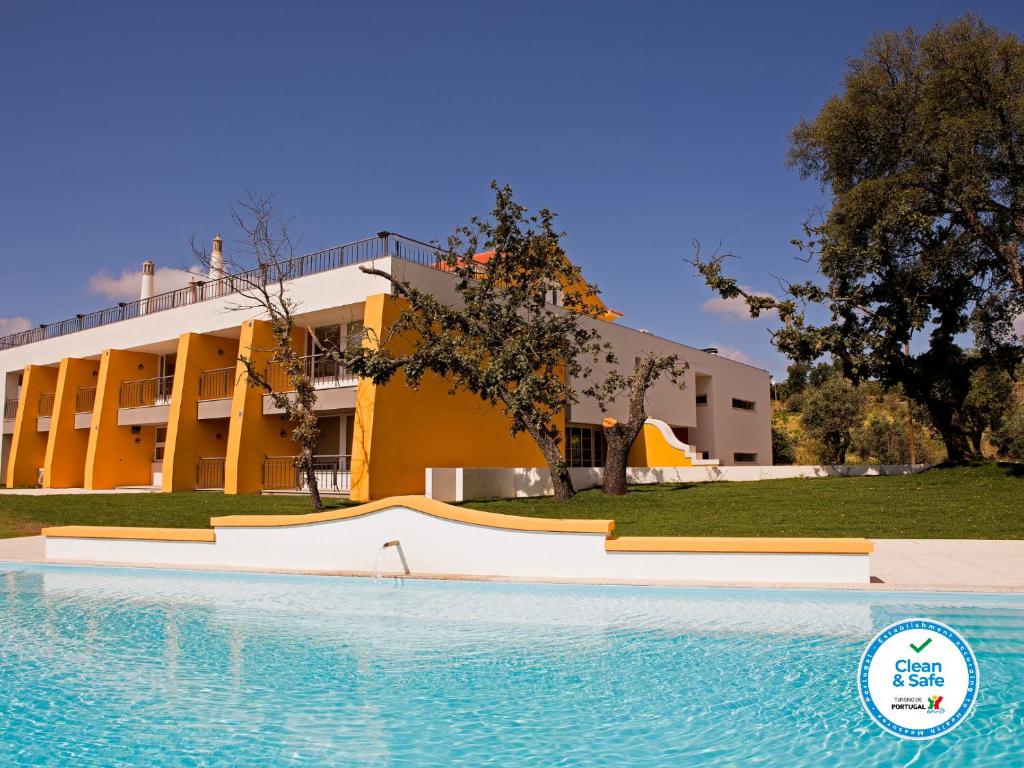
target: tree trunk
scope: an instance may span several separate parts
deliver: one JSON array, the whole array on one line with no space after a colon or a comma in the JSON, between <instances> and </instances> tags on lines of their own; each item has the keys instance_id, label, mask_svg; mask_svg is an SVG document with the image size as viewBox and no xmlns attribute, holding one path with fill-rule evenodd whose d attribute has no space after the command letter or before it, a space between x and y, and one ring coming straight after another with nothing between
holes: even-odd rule
<instances>
[{"instance_id":1,"label":"tree trunk","mask_svg":"<svg viewBox=\"0 0 1024 768\"><path fill-rule=\"evenodd\" d=\"M927 405L932 419L933 424L940 434L947 452L948 460L953 463L964 463L974 460L978 457L971 445L969 437L962 425L959 410L945 402L930 401Z\"/></svg>"},{"instance_id":2,"label":"tree trunk","mask_svg":"<svg viewBox=\"0 0 1024 768\"><path fill-rule=\"evenodd\" d=\"M573 498L576 493L565 459L556 441L544 434L528 429L528 431L537 443L548 465L554 493L554 498L559 501L567 501Z\"/></svg>"},{"instance_id":3,"label":"tree trunk","mask_svg":"<svg viewBox=\"0 0 1024 768\"><path fill-rule=\"evenodd\" d=\"M607 495L625 495L627 487L627 465L629 452L646 419L642 412L638 417L625 424L617 423L613 418L606 418L603 423L603 431L606 443L606 451L602 487L603 493Z\"/></svg>"},{"instance_id":4,"label":"tree trunk","mask_svg":"<svg viewBox=\"0 0 1024 768\"><path fill-rule=\"evenodd\" d=\"M602 485L603 494L619 496L626 494L626 479L627 459L630 446L618 435L610 440L608 434L615 431L605 429L607 447Z\"/></svg>"},{"instance_id":5,"label":"tree trunk","mask_svg":"<svg viewBox=\"0 0 1024 768\"><path fill-rule=\"evenodd\" d=\"M296 465L306 480L307 488L309 494L311 506L314 511L322 511L323 505L319 490L313 462L313 452L309 448L303 447L297 460Z\"/></svg>"}]
</instances>

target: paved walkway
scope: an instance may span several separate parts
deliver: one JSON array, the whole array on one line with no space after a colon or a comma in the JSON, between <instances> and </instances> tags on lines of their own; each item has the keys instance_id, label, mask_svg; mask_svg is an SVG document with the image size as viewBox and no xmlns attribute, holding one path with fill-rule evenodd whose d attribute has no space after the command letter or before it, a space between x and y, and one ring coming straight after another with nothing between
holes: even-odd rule
<instances>
[{"instance_id":1,"label":"paved walkway","mask_svg":"<svg viewBox=\"0 0 1024 768\"><path fill-rule=\"evenodd\" d=\"M867 589L881 591L971 591L1024 592L1024 541L978 540L874 540L875 550L871 557L872 584ZM42 536L0 539L0 561L44 562L44 540Z\"/></svg>"}]
</instances>

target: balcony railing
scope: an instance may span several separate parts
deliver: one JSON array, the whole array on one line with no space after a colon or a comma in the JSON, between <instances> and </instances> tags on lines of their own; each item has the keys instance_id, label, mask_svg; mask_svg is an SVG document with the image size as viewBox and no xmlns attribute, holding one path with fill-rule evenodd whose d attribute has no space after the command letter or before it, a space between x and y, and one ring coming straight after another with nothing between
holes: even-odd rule
<instances>
[{"instance_id":1,"label":"balcony railing","mask_svg":"<svg viewBox=\"0 0 1024 768\"><path fill-rule=\"evenodd\" d=\"M9 335L0 338L0 349L7 349L164 311L226 296L260 285L276 283L280 279L290 280L384 257L393 257L436 268L442 268L441 251L435 246L388 232L381 232L376 236L287 260L265 269L258 268L206 282L200 282L146 299L123 303L116 306Z\"/></svg>"},{"instance_id":2,"label":"balcony railing","mask_svg":"<svg viewBox=\"0 0 1024 768\"><path fill-rule=\"evenodd\" d=\"M300 357L300 363L303 373L309 378L316 389L324 389L355 385L358 381L357 377L353 374L339 361L335 358L322 353ZM295 387L285 368L282 364L271 364L267 370L267 377L268 381L275 392L287 392L294 391Z\"/></svg>"},{"instance_id":3,"label":"balcony railing","mask_svg":"<svg viewBox=\"0 0 1024 768\"><path fill-rule=\"evenodd\" d=\"M205 457L199 459L197 464L196 485L196 490L220 490L224 489L225 457Z\"/></svg>"},{"instance_id":4,"label":"balcony railing","mask_svg":"<svg viewBox=\"0 0 1024 768\"><path fill-rule=\"evenodd\" d=\"M234 392L236 377L236 368L234 366L224 368L205 370L201 371L199 387L199 400L208 400L230 398Z\"/></svg>"},{"instance_id":5,"label":"balcony railing","mask_svg":"<svg viewBox=\"0 0 1024 768\"><path fill-rule=\"evenodd\" d=\"M133 408L160 405L166 405L170 403L174 376L165 376L141 380L122 382L119 393L119 408Z\"/></svg>"},{"instance_id":6,"label":"balcony railing","mask_svg":"<svg viewBox=\"0 0 1024 768\"><path fill-rule=\"evenodd\" d=\"M96 394L96 387L79 387L76 393L75 413L90 413L94 410Z\"/></svg>"},{"instance_id":7,"label":"balcony railing","mask_svg":"<svg viewBox=\"0 0 1024 768\"><path fill-rule=\"evenodd\" d=\"M43 393L39 395L38 411L37 416L42 417L52 417L55 400L55 393Z\"/></svg>"},{"instance_id":8,"label":"balcony railing","mask_svg":"<svg viewBox=\"0 0 1024 768\"><path fill-rule=\"evenodd\" d=\"M265 490L292 491L308 491L305 475L295 466L296 456L274 456L265 458L263 469L263 486ZM319 491L325 493L346 493L350 492L351 472L350 456L342 455L318 455L314 457L314 471Z\"/></svg>"},{"instance_id":9,"label":"balcony railing","mask_svg":"<svg viewBox=\"0 0 1024 768\"><path fill-rule=\"evenodd\" d=\"M7 398L4 402L3 420L12 420L16 419L17 411L19 402L19 398Z\"/></svg>"}]
</instances>

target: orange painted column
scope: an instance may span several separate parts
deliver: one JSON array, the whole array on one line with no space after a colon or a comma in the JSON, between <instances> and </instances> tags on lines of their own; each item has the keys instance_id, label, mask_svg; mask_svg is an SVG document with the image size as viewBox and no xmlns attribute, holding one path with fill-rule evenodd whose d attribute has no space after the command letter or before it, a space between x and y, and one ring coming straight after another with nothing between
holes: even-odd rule
<instances>
[{"instance_id":1,"label":"orange painted column","mask_svg":"<svg viewBox=\"0 0 1024 768\"><path fill-rule=\"evenodd\" d=\"M124 485L149 485L152 481L152 465L155 442L155 427L149 426L138 427L118 426L118 407L121 382L157 377L158 373L158 355L116 350L105 350L101 356L94 407L85 464L84 487L89 490L110 489Z\"/></svg>"},{"instance_id":2,"label":"orange painted column","mask_svg":"<svg viewBox=\"0 0 1024 768\"><path fill-rule=\"evenodd\" d=\"M196 470L200 458L226 457L229 435L229 424L227 420L199 420L198 413L201 374L205 370L218 369L236 365L238 357L238 342L232 339L185 332L179 339L163 463L162 491L167 492L196 489Z\"/></svg>"},{"instance_id":3,"label":"orange painted column","mask_svg":"<svg viewBox=\"0 0 1024 768\"><path fill-rule=\"evenodd\" d=\"M540 451L530 436L522 433L514 437L509 432L510 423L499 407L491 406L472 393L461 391L451 395L449 381L430 373L424 376L418 389L410 389L400 372L388 384L378 386L367 380L360 380L357 391L352 447L351 499L362 501L406 494L422 494L425 490L425 468L430 467L527 467L547 466ZM366 298L364 326L372 331L368 338L383 338L402 310L402 304L391 296L382 294ZM410 342L398 339L392 343L392 353L401 354Z\"/></svg>"},{"instance_id":4,"label":"orange painted column","mask_svg":"<svg viewBox=\"0 0 1024 768\"><path fill-rule=\"evenodd\" d=\"M7 470L6 484L8 488L21 487L36 487L38 480L38 470L44 466L48 437L48 432L38 432L39 399L41 395L53 393L57 385L58 367L30 365L24 369Z\"/></svg>"},{"instance_id":5,"label":"orange painted column","mask_svg":"<svg viewBox=\"0 0 1024 768\"><path fill-rule=\"evenodd\" d=\"M263 415L263 390L251 385L245 366L239 360L236 369L236 381L232 403L225 466L224 494L248 494L259 493L263 484L263 462L267 456L296 454L297 448L290 438L291 424L284 415ZM274 345L270 323L259 320L249 320L242 323L237 354L252 360L258 366L265 366ZM292 343L300 350L303 340L302 330L296 329Z\"/></svg>"},{"instance_id":6,"label":"orange painted column","mask_svg":"<svg viewBox=\"0 0 1024 768\"><path fill-rule=\"evenodd\" d=\"M100 362L96 360L66 358L61 361L57 378L55 399L45 457L43 488L84 488L85 465L90 429L75 429L75 420L77 395L80 388L96 387Z\"/></svg>"}]
</instances>

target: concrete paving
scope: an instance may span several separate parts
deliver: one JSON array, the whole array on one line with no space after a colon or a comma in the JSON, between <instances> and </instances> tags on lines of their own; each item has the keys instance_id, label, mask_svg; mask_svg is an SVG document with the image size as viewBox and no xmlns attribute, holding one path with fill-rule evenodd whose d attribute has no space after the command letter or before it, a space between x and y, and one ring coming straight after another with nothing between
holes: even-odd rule
<instances>
[{"instance_id":1,"label":"concrete paving","mask_svg":"<svg viewBox=\"0 0 1024 768\"><path fill-rule=\"evenodd\" d=\"M1024 541L982 540L874 540L875 550L871 556L872 583L864 588L873 591L1024 592ZM0 562L45 562L43 536L0 539ZM751 587L781 586L806 588L814 585L790 585L746 584ZM825 588L835 588L835 585L821 585Z\"/></svg>"}]
</instances>

